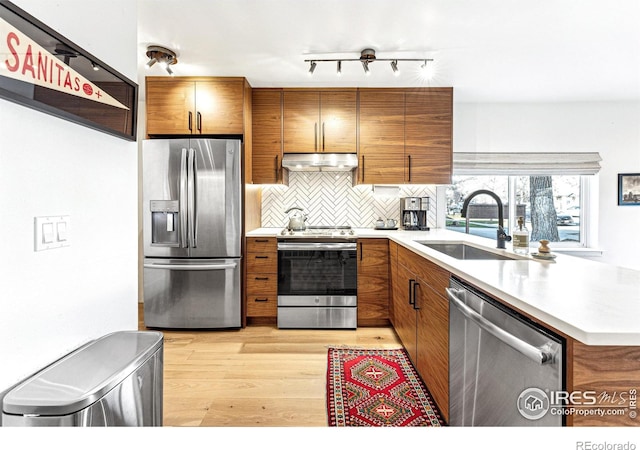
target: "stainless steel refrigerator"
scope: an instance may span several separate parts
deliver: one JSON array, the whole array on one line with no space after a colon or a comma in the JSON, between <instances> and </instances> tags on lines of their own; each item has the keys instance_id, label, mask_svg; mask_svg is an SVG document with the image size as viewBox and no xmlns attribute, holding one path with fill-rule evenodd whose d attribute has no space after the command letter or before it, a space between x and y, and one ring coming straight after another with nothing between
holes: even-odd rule
<instances>
[{"instance_id":1,"label":"stainless steel refrigerator","mask_svg":"<svg viewBox=\"0 0 640 450\"><path fill-rule=\"evenodd\" d=\"M233 328L241 326L241 251L242 222L241 169L241 141L232 139L156 139L143 141L144 305L144 322L147 327L166 328Z\"/></svg>"}]
</instances>

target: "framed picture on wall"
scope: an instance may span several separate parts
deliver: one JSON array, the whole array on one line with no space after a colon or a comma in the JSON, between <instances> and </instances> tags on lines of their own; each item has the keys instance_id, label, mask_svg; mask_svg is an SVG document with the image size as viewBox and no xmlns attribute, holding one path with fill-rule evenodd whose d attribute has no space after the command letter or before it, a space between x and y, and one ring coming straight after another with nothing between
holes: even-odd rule
<instances>
[{"instance_id":1,"label":"framed picture on wall","mask_svg":"<svg viewBox=\"0 0 640 450\"><path fill-rule=\"evenodd\" d=\"M640 173L627 173L625 174L618 174L618 205L640 205Z\"/></svg>"},{"instance_id":2,"label":"framed picture on wall","mask_svg":"<svg viewBox=\"0 0 640 450\"><path fill-rule=\"evenodd\" d=\"M0 101L6 100L103 132L132 141L136 140L138 85L73 42L8 1L1 0L0 8ZM104 36L93 36L96 40Z\"/></svg>"}]
</instances>

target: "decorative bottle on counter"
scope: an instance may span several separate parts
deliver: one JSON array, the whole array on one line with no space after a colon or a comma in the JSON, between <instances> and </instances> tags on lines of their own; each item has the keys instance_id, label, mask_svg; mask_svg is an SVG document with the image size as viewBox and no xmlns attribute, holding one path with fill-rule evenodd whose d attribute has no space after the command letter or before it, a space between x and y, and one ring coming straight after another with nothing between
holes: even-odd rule
<instances>
[{"instance_id":1,"label":"decorative bottle on counter","mask_svg":"<svg viewBox=\"0 0 640 450\"><path fill-rule=\"evenodd\" d=\"M518 226L512 234L513 251L517 253L524 254L529 254L529 232L526 227L524 223L524 219L522 216L518 216Z\"/></svg>"}]
</instances>

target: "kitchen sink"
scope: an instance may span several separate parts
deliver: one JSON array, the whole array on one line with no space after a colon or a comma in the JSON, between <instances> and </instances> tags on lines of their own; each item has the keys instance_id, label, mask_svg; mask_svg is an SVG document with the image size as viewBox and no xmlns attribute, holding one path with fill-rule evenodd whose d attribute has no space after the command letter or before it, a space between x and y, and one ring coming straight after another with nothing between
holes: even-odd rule
<instances>
[{"instance_id":1,"label":"kitchen sink","mask_svg":"<svg viewBox=\"0 0 640 450\"><path fill-rule=\"evenodd\" d=\"M463 243L440 243L424 242L418 241L418 243L457 259L464 260L511 260L516 259L511 257L485 250Z\"/></svg>"}]
</instances>

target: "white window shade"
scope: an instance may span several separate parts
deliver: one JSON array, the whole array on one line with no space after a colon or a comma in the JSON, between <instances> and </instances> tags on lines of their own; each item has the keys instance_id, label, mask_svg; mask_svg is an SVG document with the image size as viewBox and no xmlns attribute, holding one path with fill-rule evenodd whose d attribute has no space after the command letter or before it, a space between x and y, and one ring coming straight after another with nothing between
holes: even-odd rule
<instances>
[{"instance_id":1,"label":"white window shade","mask_svg":"<svg viewBox=\"0 0 640 450\"><path fill-rule=\"evenodd\" d=\"M598 152L586 153L475 153L453 152L453 175L589 175L593 175L599 172L601 158Z\"/></svg>"}]
</instances>

